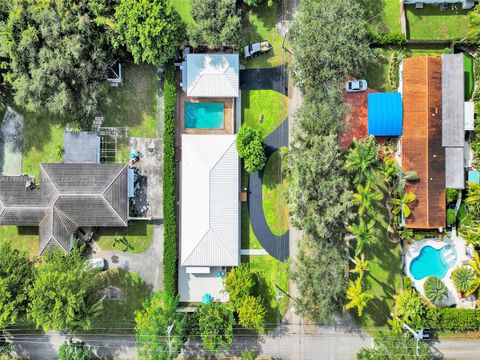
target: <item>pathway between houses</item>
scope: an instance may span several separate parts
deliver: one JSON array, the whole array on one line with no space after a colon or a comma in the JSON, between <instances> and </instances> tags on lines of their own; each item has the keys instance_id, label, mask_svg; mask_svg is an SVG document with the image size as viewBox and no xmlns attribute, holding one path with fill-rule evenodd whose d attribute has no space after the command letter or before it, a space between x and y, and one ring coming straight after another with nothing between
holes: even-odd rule
<instances>
[{"instance_id":1,"label":"pathway between houses","mask_svg":"<svg viewBox=\"0 0 480 360\"><path fill-rule=\"evenodd\" d=\"M146 283L151 291L161 290L163 286L163 224L153 224L153 237L152 242L146 252L138 254L134 254L116 250L100 250L95 252L92 257L94 258L101 257L107 260L108 264L108 268L121 268L128 271L132 271L139 275Z\"/></svg>"}]
</instances>

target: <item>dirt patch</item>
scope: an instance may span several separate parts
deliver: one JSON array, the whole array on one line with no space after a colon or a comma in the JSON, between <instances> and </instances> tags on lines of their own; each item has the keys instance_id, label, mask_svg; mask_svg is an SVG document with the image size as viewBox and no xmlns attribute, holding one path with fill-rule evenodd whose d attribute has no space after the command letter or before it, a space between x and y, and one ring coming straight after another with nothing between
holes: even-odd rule
<instances>
[{"instance_id":1,"label":"dirt patch","mask_svg":"<svg viewBox=\"0 0 480 360\"><path fill-rule=\"evenodd\" d=\"M101 290L103 295L105 295L107 300L122 300L124 296L123 294L123 290L121 288L113 286L109 286Z\"/></svg>"}]
</instances>

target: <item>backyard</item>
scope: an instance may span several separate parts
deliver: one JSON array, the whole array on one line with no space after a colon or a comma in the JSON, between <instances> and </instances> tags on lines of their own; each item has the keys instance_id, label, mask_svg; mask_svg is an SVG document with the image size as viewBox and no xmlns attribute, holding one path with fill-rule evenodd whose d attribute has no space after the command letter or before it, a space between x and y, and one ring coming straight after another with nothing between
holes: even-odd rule
<instances>
[{"instance_id":1,"label":"backyard","mask_svg":"<svg viewBox=\"0 0 480 360\"><path fill-rule=\"evenodd\" d=\"M6 226L2 225L4 226L0 226L0 243L10 241L13 248L17 249L26 253L31 257L38 256L39 244L38 227L28 227Z\"/></svg>"},{"instance_id":2,"label":"backyard","mask_svg":"<svg viewBox=\"0 0 480 360\"><path fill-rule=\"evenodd\" d=\"M139 221L130 221L128 228L99 228L95 234L95 240L98 246L103 250L119 250L132 253L142 253L146 251L152 242L153 234L153 226L150 222L137 220Z\"/></svg>"},{"instance_id":3,"label":"backyard","mask_svg":"<svg viewBox=\"0 0 480 360\"><path fill-rule=\"evenodd\" d=\"M386 32L399 33L401 32L400 17L400 6L398 0L363 0L367 14L366 15L369 20L370 18L370 30L374 32L381 33Z\"/></svg>"},{"instance_id":4,"label":"backyard","mask_svg":"<svg viewBox=\"0 0 480 360\"><path fill-rule=\"evenodd\" d=\"M424 4L423 9L416 9L414 5L406 5L406 12L408 32L409 39L424 40L459 40L463 38L467 35L469 27L469 18L468 14L469 10L461 10L461 4L453 4L448 7L448 10L442 10L439 5L432 5Z\"/></svg>"}]
</instances>

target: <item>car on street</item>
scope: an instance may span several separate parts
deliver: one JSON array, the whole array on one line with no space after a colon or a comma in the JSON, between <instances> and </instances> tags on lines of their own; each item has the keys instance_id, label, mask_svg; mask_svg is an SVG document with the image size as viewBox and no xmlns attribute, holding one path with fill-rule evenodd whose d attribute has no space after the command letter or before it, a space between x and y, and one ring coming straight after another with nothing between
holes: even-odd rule
<instances>
[{"instance_id":1,"label":"car on street","mask_svg":"<svg viewBox=\"0 0 480 360\"><path fill-rule=\"evenodd\" d=\"M272 47L268 41L269 40L264 40L266 41L259 42L249 45L245 46L244 51L244 55L246 59L247 59L268 53L272 48Z\"/></svg>"},{"instance_id":2,"label":"car on street","mask_svg":"<svg viewBox=\"0 0 480 360\"><path fill-rule=\"evenodd\" d=\"M106 269L106 262L104 258L93 258L85 261L85 267L88 269L92 269L100 271L102 271Z\"/></svg>"},{"instance_id":3,"label":"car on street","mask_svg":"<svg viewBox=\"0 0 480 360\"><path fill-rule=\"evenodd\" d=\"M365 80L351 80L346 83L345 88L346 92L359 92L367 90L368 86L367 81Z\"/></svg>"}]
</instances>

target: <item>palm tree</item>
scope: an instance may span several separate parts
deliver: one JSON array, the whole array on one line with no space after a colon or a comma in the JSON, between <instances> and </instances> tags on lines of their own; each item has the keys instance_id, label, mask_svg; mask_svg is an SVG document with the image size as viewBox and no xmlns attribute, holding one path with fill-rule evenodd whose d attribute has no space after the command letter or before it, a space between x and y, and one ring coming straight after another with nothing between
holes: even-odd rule
<instances>
[{"instance_id":1,"label":"palm tree","mask_svg":"<svg viewBox=\"0 0 480 360\"><path fill-rule=\"evenodd\" d=\"M473 261L469 261L469 264L475 273L476 277L475 278L471 283L471 288L470 290L466 292L465 296L468 296L472 294L478 290L480 286L480 257L477 251L474 251L473 257Z\"/></svg>"},{"instance_id":2,"label":"palm tree","mask_svg":"<svg viewBox=\"0 0 480 360\"><path fill-rule=\"evenodd\" d=\"M360 184L357 187L357 193L353 193L353 204L358 206L358 214L363 215L366 210L369 214L373 214L373 206L375 202L383 199L383 194L372 189L370 181L367 181L367 184L364 186Z\"/></svg>"},{"instance_id":3,"label":"palm tree","mask_svg":"<svg viewBox=\"0 0 480 360\"><path fill-rule=\"evenodd\" d=\"M416 200L416 195L413 193L408 193L403 195L400 199L394 199L396 198L391 199L391 200L394 205L393 213L398 215L401 211L403 214L404 219L406 219L410 216L411 212L409 205L410 204Z\"/></svg>"},{"instance_id":4,"label":"palm tree","mask_svg":"<svg viewBox=\"0 0 480 360\"><path fill-rule=\"evenodd\" d=\"M355 267L349 271L352 273L356 273L360 275L358 276L362 279L365 272L369 271L369 262L365 259L364 254L361 254L361 257L355 256L353 260Z\"/></svg>"},{"instance_id":5,"label":"palm tree","mask_svg":"<svg viewBox=\"0 0 480 360\"><path fill-rule=\"evenodd\" d=\"M371 244L374 240L374 234L373 229L375 225L375 220L370 220L367 224L363 218L361 218L359 223L347 227L347 230L352 233L357 241L357 245L355 251L355 255L359 255L362 251L365 244Z\"/></svg>"},{"instance_id":6,"label":"palm tree","mask_svg":"<svg viewBox=\"0 0 480 360\"><path fill-rule=\"evenodd\" d=\"M418 294L415 290L411 289L407 289L405 290L401 290L393 296L394 298L394 303L393 310L394 316L401 318L402 321L415 328L419 328L419 327L423 322L423 318L426 311L426 307L424 301Z\"/></svg>"},{"instance_id":7,"label":"palm tree","mask_svg":"<svg viewBox=\"0 0 480 360\"><path fill-rule=\"evenodd\" d=\"M346 308L349 309L356 308L359 317L362 317L363 311L366 306L368 301L373 298L373 295L368 293L364 292L362 288L362 278L358 277L355 281L349 281L349 286L346 293L346 298L351 301L346 304Z\"/></svg>"},{"instance_id":8,"label":"palm tree","mask_svg":"<svg viewBox=\"0 0 480 360\"><path fill-rule=\"evenodd\" d=\"M467 182L468 186L468 194L466 200L465 200L469 206L470 210L475 213L479 213L480 209L480 184L475 183L471 182Z\"/></svg>"},{"instance_id":9,"label":"palm tree","mask_svg":"<svg viewBox=\"0 0 480 360\"><path fill-rule=\"evenodd\" d=\"M353 148L350 149L346 159L345 169L350 173L354 174L354 179L356 183L361 183L368 179L370 179L375 172L375 170L380 168L378 149L377 145L375 143L374 137L370 137L363 141L355 140L353 144Z\"/></svg>"},{"instance_id":10,"label":"palm tree","mask_svg":"<svg viewBox=\"0 0 480 360\"><path fill-rule=\"evenodd\" d=\"M456 268L452 273L452 279L457 290L457 291L463 295L471 290L473 284L472 284L476 277L474 272L472 268L464 266Z\"/></svg>"},{"instance_id":11,"label":"palm tree","mask_svg":"<svg viewBox=\"0 0 480 360\"><path fill-rule=\"evenodd\" d=\"M424 285L424 289L426 297L435 304L439 304L441 301L445 300L448 294L447 288L441 279L435 276L431 276L425 281Z\"/></svg>"}]
</instances>

